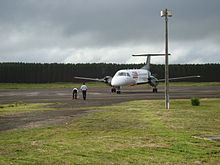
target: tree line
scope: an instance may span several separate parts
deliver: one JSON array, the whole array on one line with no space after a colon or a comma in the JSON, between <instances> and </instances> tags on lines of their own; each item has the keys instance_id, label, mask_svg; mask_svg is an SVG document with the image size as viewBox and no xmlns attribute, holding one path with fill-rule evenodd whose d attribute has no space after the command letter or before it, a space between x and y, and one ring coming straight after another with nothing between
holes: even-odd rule
<instances>
[{"instance_id":1,"label":"tree line","mask_svg":"<svg viewBox=\"0 0 220 165\"><path fill-rule=\"evenodd\" d=\"M67 64L53 63L49 64L47 63L43 64L39 63L0 63L0 83L41 83L64 82L80 82L81 80L74 79L74 76L78 76L96 78L102 78L106 76L112 76L120 69L129 69L140 68L145 64L114 64L98 63L76 64ZM195 75L200 75L202 78L188 79L181 81L204 82L220 82L220 64L170 64L169 67L169 77L177 77ZM159 79L164 77L164 65L160 64L151 64L151 73Z\"/></svg>"}]
</instances>

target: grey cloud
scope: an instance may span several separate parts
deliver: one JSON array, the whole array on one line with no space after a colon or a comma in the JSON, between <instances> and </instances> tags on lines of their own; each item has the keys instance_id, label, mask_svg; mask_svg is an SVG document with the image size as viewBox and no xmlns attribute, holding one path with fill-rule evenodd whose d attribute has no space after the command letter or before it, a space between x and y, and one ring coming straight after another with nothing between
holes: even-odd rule
<instances>
[{"instance_id":1,"label":"grey cloud","mask_svg":"<svg viewBox=\"0 0 220 165\"><path fill-rule=\"evenodd\" d=\"M65 0L61 1L57 0L22 0L8 1L0 0L0 39L5 42L0 46L0 55L2 61L15 59L15 61L25 60L30 61L31 60L42 61L38 58L30 59L27 53L31 54L44 54L45 61L52 62L51 58L53 50L60 50L67 53L61 57L55 52L54 56L57 61L65 61L65 58L69 59L67 50L74 49L82 49L89 48L98 50L103 48L110 47L117 49L120 47L132 47L136 48L140 45L157 45L158 51L163 50L164 36L164 25L163 18L160 18L159 12L166 7L173 11L173 17L169 19L169 28L170 44L174 44L173 50L187 48L188 43L194 43L201 42L201 47L214 43L217 45L220 43L220 23L218 20L220 13L219 9L220 1L216 0L209 1L205 0L187 0L183 1L173 0L157 0L153 1L147 0L139 0L135 1L131 0L113 0L109 1L105 0ZM194 52L196 49L191 48L187 53L192 53L197 60L199 57L207 58L200 52ZM214 60L217 51L211 52ZM176 62L191 62L186 60L176 60ZM5 54L12 57L6 58ZM207 60L200 60L203 62Z\"/></svg>"}]
</instances>

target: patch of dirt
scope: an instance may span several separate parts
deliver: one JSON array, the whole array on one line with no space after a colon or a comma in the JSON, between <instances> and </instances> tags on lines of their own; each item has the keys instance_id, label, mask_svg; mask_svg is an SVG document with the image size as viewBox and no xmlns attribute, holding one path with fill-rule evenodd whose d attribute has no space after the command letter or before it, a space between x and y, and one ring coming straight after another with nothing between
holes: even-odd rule
<instances>
[{"instance_id":1,"label":"patch of dirt","mask_svg":"<svg viewBox=\"0 0 220 165\"><path fill-rule=\"evenodd\" d=\"M85 110L60 110L42 111L38 111L21 113L14 115L12 115L0 116L0 123L1 127L0 128L0 132L9 130L24 129L40 127L47 126L51 126L61 124L67 124L71 122L72 122L73 118L77 117L83 114L97 111L99 110L87 110L83 109Z\"/></svg>"},{"instance_id":2,"label":"patch of dirt","mask_svg":"<svg viewBox=\"0 0 220 165\"><path fill-rule=\"evenodd\" d=\"M211 135L207 136L193 136L193 138L201 139L206 140L210 140L220 142L220 135Z\"/></svg>"}]
</instances>

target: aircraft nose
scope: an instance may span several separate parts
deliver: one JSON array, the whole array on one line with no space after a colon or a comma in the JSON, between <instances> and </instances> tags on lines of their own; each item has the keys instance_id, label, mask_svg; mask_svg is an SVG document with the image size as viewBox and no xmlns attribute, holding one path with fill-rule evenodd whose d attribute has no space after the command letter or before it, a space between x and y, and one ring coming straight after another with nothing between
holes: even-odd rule
<instances>
[{"instance_id":1,"label":"aircraft nose","mask_svg":"<svg viewBox=\"0 0 220 165\"><path fill-rule=\"evenodd\" d=\"M113 76L111 83L111 86L117 86L117 83L115 82L117 82Z\"/></svg>"},{"instance_id":2,"label":"aircraft nose","mask_svg":"<svg viewBox=\"0 0 220 165\"><path fill-rule=\"evenodd\" d=\"M112 86L123 86L124 84L124 80L118 77L113 77L111 83Z\"/></svg>"},{"instance_id":3,"label":"aircraft nose","mask_svg":"<svg viewBox=\"0 0 220 165\"><path fill-rule=\"evenodd\" d=\"M122 83L120 79L116 77L113 77L111 83L112 86L120 86Z\"/></svg>"}]
</instances>

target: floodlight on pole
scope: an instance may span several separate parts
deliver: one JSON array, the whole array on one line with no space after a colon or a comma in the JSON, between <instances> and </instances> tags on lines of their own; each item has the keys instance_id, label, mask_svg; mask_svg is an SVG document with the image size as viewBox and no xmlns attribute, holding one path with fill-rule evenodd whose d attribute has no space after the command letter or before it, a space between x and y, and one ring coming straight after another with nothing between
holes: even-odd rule
<instances>
[{"instance_id":1,"label":"floodlight on pole","mask_svg":"<svg viewBox=\"0 0 220 165\"><path fill-rule=\"evenodd\" d=\"M163 9L160 13L161 17L164 17L165 19L165 108L168 109L170 108L169 99L169 75L168 60L168 17L171 17L172 15L171 11L170 11L166 9L164 11Z\"/></svg>"}]
</instances>

